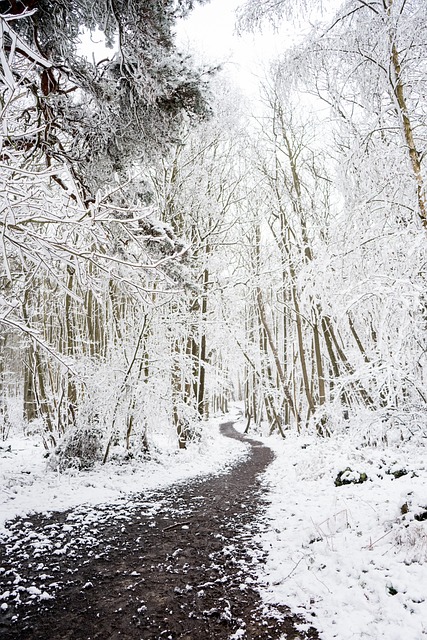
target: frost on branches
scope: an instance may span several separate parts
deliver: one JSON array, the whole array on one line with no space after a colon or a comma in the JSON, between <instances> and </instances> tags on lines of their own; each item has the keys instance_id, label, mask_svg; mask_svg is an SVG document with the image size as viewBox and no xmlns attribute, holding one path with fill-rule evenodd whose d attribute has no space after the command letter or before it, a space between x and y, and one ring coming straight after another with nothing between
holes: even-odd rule
<instances>
[{"instance_id":1,"label":"frost on branches","mask_svg":"<svg viewBox=\"0 0 427 640\"><path fill-rule=\"evenodd\" d=\"M242 117L242 101L224 81L212 82L209 106L202 91L209 72L192 68L188 59L176 51L171 32L174 22L192 3L101 3L91 11L83 1L72 12L53 12L47 2L2 15L3 122L2 321L4 327L2 385L4 432L8 430L7 398L23 393L22 407L27 424L40 425L48 449L67 436L58 451L67 452L79 442L78 460L84 460L83 445L104 462L119 449L149 451L152 416L175 435L177 446L184 448L209 413L226 410L230 397L244 401L248 430L266 420L272 433L313 431L320 437L357 430L364 442L376 445L425 437L426 331L425 103L427 22L420 0L373 2L346 0L335 15L317 23L302 43L286 50L271 66L262 86L263 113L257 121ZM294 5L286 1L244 4L241 15L251 24L295 16L299 10L319 8L316 2ZM110 59L93 64L76 53L80 28L102 31L113 49Z\"/></svg>"},{"instance_id":2,"label":"frost on branches","mask_svg":"<svg viewBox=\"0 0 427 640\"><path fill-rule=\"evenodd\" d=\"M253 278L252 301L247 296L245 356L249 389L246 408L248 420L260 421L266 411L272 431L314 426L320 434L351 427L351 417L362 412L365 416L365 439L371 443L421 437L425 434L425 404L426 348L425 317L426 201L424 159L426 134L425 77L427 24L423 2L364 2L353 0L343 3L335 17L316 25L301 44L289 49L274 63L263 87L267 116L263 118L251 163L258 198L251 197L246 204L256 224L250 240L253 247L246 260ZM276 21L291 16L286 0L276 3L246 3L243 15L254 26L260 18Z\"/></svg>"},{"instance_id":3,"label":"frost on branches","mask_svg":"<svg viewBox=\"0 0 427 640\"><path fill-rule=\"evenodd\" d=\"M153 333L155 311L189 280L187 243L181 240L153 206L147 169L155 166L182 129L204 119L209 111L204 93L206 71L193 68L189 59L176 51L171 32L175 19L190 8L191 2L152 3L142 2L96 4L83 2L60 10L49 2L33 3L2 2L0 6L1 157L1 229L0 322L2 326L0 378L1 428L5 438L11 423L10 404L22 403L23 419L41 434L48 449L65 439L55 455L61 468L72 459L85 467L97 459L107 460L112 443L143 452L147 450L146 422L160 392L151 368L151 347L156 352L159 335ZM111 57L95 65L77 54L81 29L101 29L112 49ZM159 354L164 371L159 384L165 386L161 418L167 422L171 403L167 383L171 357L167 340Z\"/></svg>"}]
</instances>

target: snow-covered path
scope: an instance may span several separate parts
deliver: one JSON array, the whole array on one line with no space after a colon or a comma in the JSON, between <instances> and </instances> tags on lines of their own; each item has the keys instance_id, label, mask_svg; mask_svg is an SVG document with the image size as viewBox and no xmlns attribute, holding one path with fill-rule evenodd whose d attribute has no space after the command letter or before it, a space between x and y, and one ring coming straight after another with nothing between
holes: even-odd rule
<instances>
[{"instance_id":1,"label":"snow-covered path","mask_svg":"<svg viewBox=\"0 0 427 640\"><path fill-rule=\"evenodd\" d=\"M6 564L0 557L0 620L13 616L11 604L16 597L31 604L30 612L53 595L55 608L62 593L56 568L68 558L81 565L73 577L83 575L91 561L108 557L109 545L118 555L117 542L133 521L140 532L133 535L155 542L166 537L173 542L171 566L192 563L182 552L180 561L172 555L178 549L201 548L199 522L194 509L217 509L220 538L211 537L218 546L205 565L220 564L219 559L238 560L243 571L254 572L265 604L285 604L315 625L321 640L401 640L404 627L406 640L427 638L426 614L427 598L427 471L424 445L418 441L389 446L370 447L344 434L321 440L310 434L288 434L285 440L269 436L263 440L277 456L260 477L252 476L252 489L245 493L215 482L232 478L259 449L251 450L245 442L220 436L217 419L206 425L202 440L178 454L171 449L157 459L107 465L88 471L57 474L47 469L42 448L34 448L33 440L13 437L0 450L0 540L13 551L10 562L15 562L10 575L5 575ZM338 472L347 468L367 474L367 482L335 487ZM241 433L245 427L237 409L226 418L235 422ZM190 529L174 528L162 533L169 523L181 522ZM33 565L26 576L18 568L20 562ZM48 511L58 512L54 520L37 514ZM231 517L240 510L246 511L241 521ZM245 549L253 558L237 556ZM11 532L10 520L20 517ZM83 590L88 599L92 585ZM221 539L231 534L232 542Z\"/></svg>"},{"instance_id":2,"label":"snow-covered path","mask_svg":"<svg viewBox=\"0 0 427 640\"><path fill-rule=\"evenodd\" d=\"M269 448L256 441L245 439L251 446L250 455L227 473L177 485L163 491L126 498L113 504L91 507L86 505L66 512L34 516L16 522L2 551L1 593L7 592L0 630L4 640L56 639L91 640L180 638L189 640L271 638L317 638L313 629L302 633L300 623L283 608L267 607L260 600L253 575L263 556L253 541L259 529L259 518L265 508L258 476L269 466L275 456ZM228 422L221 427L224 434L239 440L243 438Z\"/></svg>"}]
</instances>

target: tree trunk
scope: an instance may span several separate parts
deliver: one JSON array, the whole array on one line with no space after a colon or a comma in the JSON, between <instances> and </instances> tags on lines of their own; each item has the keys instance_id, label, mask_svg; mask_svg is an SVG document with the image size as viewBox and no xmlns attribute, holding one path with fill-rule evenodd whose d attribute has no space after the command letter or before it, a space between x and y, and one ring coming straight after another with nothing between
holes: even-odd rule
<instances>
[{"instance_id":1,"label":"tree trunk","mask_svg":"<svg viewBox=\"0 0 427 640\"><path fill-rule=\"evenodd\" d=\"M402 72L399 55L393 35L391 35L391 80L393 92L396 100L398 113L401 119L403 135L408 150L408 154L417 189L418 214L424 228L427 229L427 218L426 195L424 182L422 173L421 160L422 154L417 150L414 135L414 129L410 119L406 101L404 87L402 79ZM393 0L386 0L387 4L387 13L390 19Z\"/></svg>"},{"instance_id":2,"label":"tree trunk","mask_svg":"<svg viewBox=\"0 0 427 640\"><path fill-rule=\"evenodd\" d=\"M274 341L271 330L267 321L263 299L261 289L257 286L256 294L260 318L266 332L270 348L272 352L280 382L287 401L292 412L296 420L298 426L301 420L295 405L289 388L286 381L280 360L277 347Z\"/></svg>"}]
</instances>

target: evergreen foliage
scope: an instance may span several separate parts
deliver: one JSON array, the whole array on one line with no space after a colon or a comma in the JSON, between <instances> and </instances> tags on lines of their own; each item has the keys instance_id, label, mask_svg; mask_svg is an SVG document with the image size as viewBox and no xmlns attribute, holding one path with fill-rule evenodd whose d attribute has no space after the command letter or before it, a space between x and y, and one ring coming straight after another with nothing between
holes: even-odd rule
<instances>
[{"instance_id":1,"label":"evergreen foliage","mask_svg":"<svg viewBox=\"0 0 427 640\"><path fill-rule=\"evenodd\" d=\"M209 71L194 68L189 57L178 52L173 39L173 27L176 19L188 11L194 3L156 0L107 1L95 2L87 0L59 3L54 0L41 0L37 3L6 0L0 3L0 9L13 30L48 63L36 66L37 74L25 79L36 97L39 116L39 126L43 128L43 150L47 158L60 158L70 163L80 183L85 200L93 198L96 190L110 181L113 174L124 175L134 163L151 161L172 141L176 140L183 117L194 121L209 114L205 90ZM82 32L88 31L103 35L112 55L96 64L81 54L80 39ZM6 40L5 52L11 49Z\"/></svg>"}]
</instances>

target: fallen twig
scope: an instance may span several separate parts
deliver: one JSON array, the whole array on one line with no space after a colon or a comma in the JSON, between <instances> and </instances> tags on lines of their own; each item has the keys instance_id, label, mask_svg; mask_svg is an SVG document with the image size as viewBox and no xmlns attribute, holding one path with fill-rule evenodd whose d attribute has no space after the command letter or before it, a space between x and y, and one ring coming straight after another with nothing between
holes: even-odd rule
<instances>
[{"instance_id":1,"label":"fallen twig","mask_svg":"<svg viewBox=\"0 0 427 640\"><path fill-rule=\"evenodd\" d=\"M180 522L169 526L163 529L163 532L182 526L188 526L192 523L188 522Z\"/></svg>"},{"instance_id":2,"label":"fallen twig","mask_svg":"<svg viewBox=\"0 0 427 640\"><path fill-rule=\"evenodd\" d=\"M306 556L302 556L296 563L290 572L283 578L279 581L273 582L273 585L277 585L281 584L292 575L301 562L304 558Z\"/></svg>"},{"instance_id":3,"label":"fallen twig","mask_svg":"<svg viewBox=\"0 0 427 640\"><path fill-rule=\"evenodd\" d=\"M391 529L379 538L373 542L371 539L368 545L362 547L362 549L365 549L372 550L374 546L375 545L384 538L390 534L393 530Z\"/></svg>"}]
</instances>

